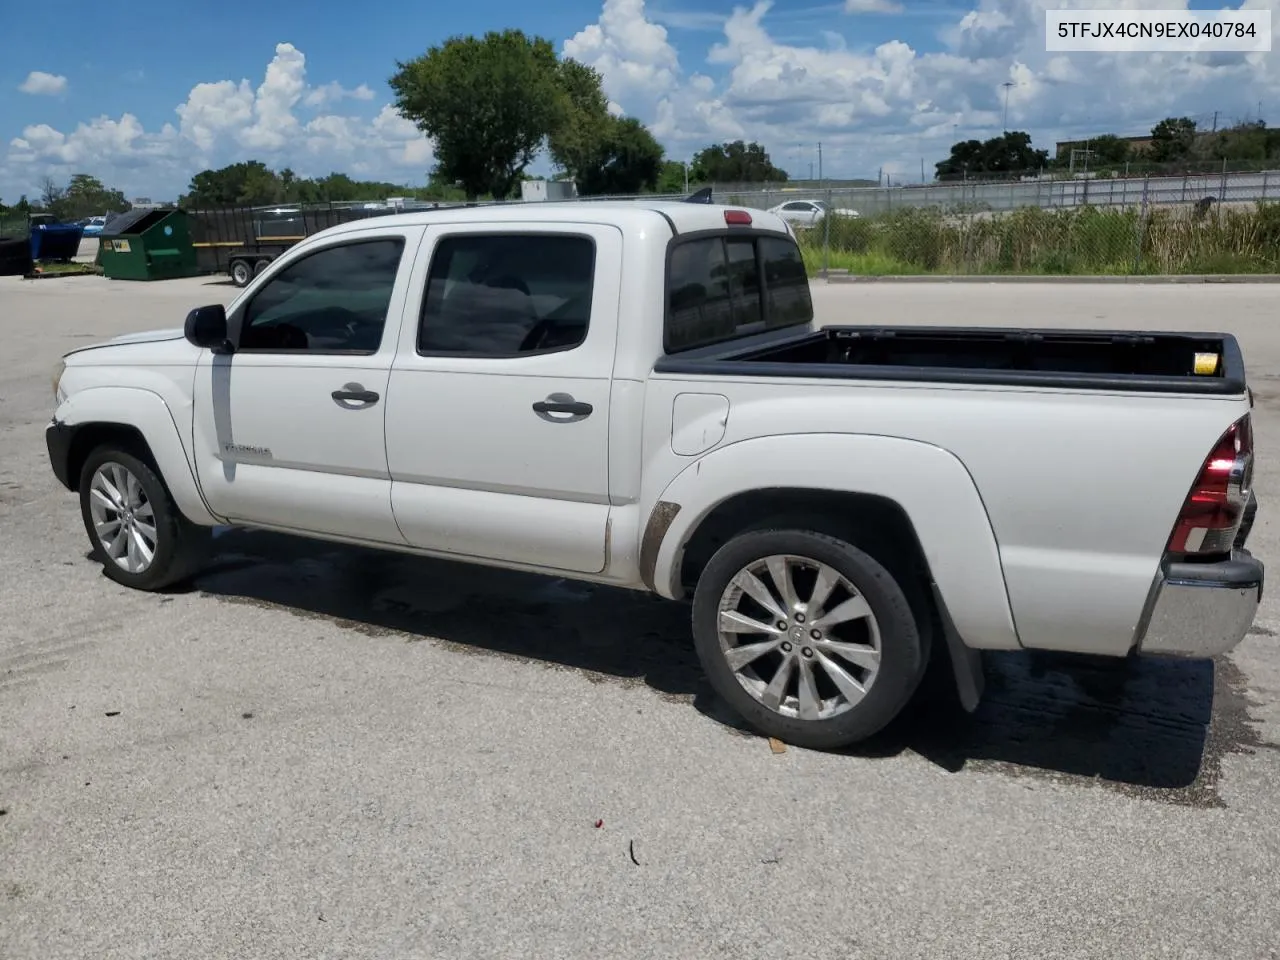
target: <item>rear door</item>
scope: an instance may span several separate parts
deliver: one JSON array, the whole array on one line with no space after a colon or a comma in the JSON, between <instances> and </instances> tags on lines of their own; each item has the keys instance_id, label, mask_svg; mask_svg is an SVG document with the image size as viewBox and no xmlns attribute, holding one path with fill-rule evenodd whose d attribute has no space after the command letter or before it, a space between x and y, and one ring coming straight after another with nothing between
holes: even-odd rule
<instances>
[{"instance_id":1,"label":"rear door","mask_svg":"<svg viewBox=\"0 0 1280 960\"><path fill-rule=\"evenodd\" d=\"M616 227L591 224L498 224L429 227L414 280L417 309L406 322L390 377L386 433L394 515L409 544L431 551L588 574L604 570L609 513L608 432L611 375L616 341L622 234Z\"/></svg>"}]
</instances>

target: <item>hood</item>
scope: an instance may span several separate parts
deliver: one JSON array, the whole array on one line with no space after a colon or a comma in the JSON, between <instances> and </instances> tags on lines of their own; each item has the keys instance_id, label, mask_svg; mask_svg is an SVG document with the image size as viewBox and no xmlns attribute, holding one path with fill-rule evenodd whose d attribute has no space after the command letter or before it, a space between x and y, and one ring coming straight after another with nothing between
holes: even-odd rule
<instances>
[{"instance_id":1,"label":"hood","mask_svg":"<svg viewBox=\"0 0 1280 960\"><path fill-rule=\"evenodd\" d=\"M169 328L121 335L95 344L87 345L68 352L68 356L72 354L105 347L127 344L150 343L183 339L185 335L183 328Z\"/></svg>"}]
</instances>

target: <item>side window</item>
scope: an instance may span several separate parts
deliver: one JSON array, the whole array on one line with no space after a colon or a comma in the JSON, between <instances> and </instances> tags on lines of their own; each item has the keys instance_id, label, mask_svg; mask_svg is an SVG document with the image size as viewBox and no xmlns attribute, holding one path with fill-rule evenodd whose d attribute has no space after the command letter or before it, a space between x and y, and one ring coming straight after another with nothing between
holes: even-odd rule
<instances>
[{"instance_id":1,"label":"side window","mask_svg":"<svg viewBox=\"0 0 1280 960\"><path fill-rule=\"evenodd\" d=\"M419 354L463 354L475 356L508 356L571 349L583 343L587 334L593 294L595 246L590 238L560 234L505 234L447 235L436 244L428 277L417 344Z\"/></svg>"},{"instance_id":2,"label":"side window","mask_svg":"<svg viewBox=\"0 0 1280 960\"><path fill-rule=\"evenodd\" d=\"M796 244L787 240L763 237L759 241L765 279L768 326L773 327L810 322L814 316L807 274L800 250Z\"/></svg>"},{"instance_id":3,"label":"side window","mask_svg":"<svg viewBox=\"0 0 1280 960\"><path fill-rule=\"evenodd\" d=\"M800 201L794 201L785 205L783 209L787 211L807 212L811 212L813 208L809 203Z\"/></svg>"},{"instance_id":4,"label":"side window","mask_svg":"<svg viewBox=\"0 0 1280 960\"><path fill-rule=\"evenodd\" d=\"M807 275L801 253L793 241L778 236L736 237L719 236L677 243L671 250L668 274L668 300L664 347L669 353L783 326L809 323L813 316Z\"/></svg>"},{"instance_id":5,"label":"side window","mask_svg":"<svg viewBox=\"0 0 1280 960\"><path fill-rule=\"evenodd\" d=\"M669 295L667 328L668 350L675 350L732 336L734 326L730 294L729 271L724 242L720 237L681 243L672 250L669 270L668 287Z\"/></svg>"},{"instance_id":6,"label":"side window","mask_svg":"<svg viewBox=\"0 0 1280 960\"><path fill-rule=\"evenodd\" d=\"M380 238L321 249L292 263L256 293L245 309L238 350L335 352L371 354L378 350L386 323L386 315L405 243L402 238Z\"/></svg>"}]
</instances>

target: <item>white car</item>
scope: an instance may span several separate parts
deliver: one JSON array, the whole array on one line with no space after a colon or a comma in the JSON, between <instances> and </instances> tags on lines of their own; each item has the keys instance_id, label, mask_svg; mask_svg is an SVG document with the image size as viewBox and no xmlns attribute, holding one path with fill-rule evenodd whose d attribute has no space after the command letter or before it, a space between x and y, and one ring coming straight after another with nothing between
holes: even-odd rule
<instances>
[{"instance_id":1,"label":"white car","mask_svg":"<svg viewBox=\"0 0 1280 960\"><path fill-rule=\"evenodd\" d=\"M314 234L287 250L229 304L195 308L183 328L125 336L67 353L54 375L55 411L45 434L53 474L74 492L96 560L118 584L151 591L197 572L219 523L601 583L691 601L693 643L715 690L759 731L799 745L830 749L868 737L901 711L934 661L970 710L981 693L980 650L1046 649L1125 657L1133 653L1211 656L1234 647L1249 629L1261 596L1264 568L1244 547L1253 522L1251 401L1238 342L1228 334L815 325L804 260L779 216L722 206L642 201L520 204L418 212L354 221Z\"/></svg>"},{"instance_id":2,"label":"white car","mask_svg":"<svg viewBox=\"0 0 1280 960\"><path fill-rule=\"evenodd\" d=\"M797 228L808 228L816 225L829 210L835 216L856 218L860 215L856 210L841 208L832 209L824 200L792 200L772 207L767 211L778 216Z\"/></svg>"}]
</instances>

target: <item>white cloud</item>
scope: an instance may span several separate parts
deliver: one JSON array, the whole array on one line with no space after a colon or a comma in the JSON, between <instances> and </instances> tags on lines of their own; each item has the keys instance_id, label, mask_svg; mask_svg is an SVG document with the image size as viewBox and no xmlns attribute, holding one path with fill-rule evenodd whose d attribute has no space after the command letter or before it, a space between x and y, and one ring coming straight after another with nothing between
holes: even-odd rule
<instances>
[{"instance_id":1,"label":"white cloud","mask_svg":"<svg viewBox=\"0 0 1280 960\"><path fill-rule=\"evenodd\" d=\"M66 90L68 82L65 76L39 71L31 71L23 82L18 88L20 92L32 95L54 95L62 93Z\"/></svg>"},{"instance_id":2,"label":"white cloud","mask_svg":"<svg viewBox=\"0 0 1280 960\"><path fill-rule=\"evenodd\" d=\"M169 199L184 191L192 175L200 170L254 158L277 168L289 166L302 176L322 176L336 170L392 182L423 181L433 161L431 142L387 103L373 116L343 113L337 109L343 101L368 102L376 96L366 83L349 89L336 82L308 86L305 54L290 43L279 43L256 88L248 79L208 81L195 85L175 110L177 122L148 131L132 112L116 118L100 116L65 132L45 123L29 125L9 141L7 152L0 160L0 197L34 194L43 175L64 179L77 172L89 172L128 193ZM322 109L309 119L298 116L299 109Z\"/></svg>"},{"instance_id":3,"label":"white cloud","mask_svg":"<svg viewBox=\"0 0 1280 960\"><path fill-rule=\"evenodd\" d=\"M844 0L844 8L847 13L866 13L897 14L902 13L904 9L903 4L894 0Z\"/></svg>"},{"instance_id":4,"label":"white cloud","mask_svg":"<svg viewBox=\"0 0 1280 960\"><path fill-rule=\"evenodd\" d=\"M639 116L676 158L685 159L709 143L729 139L758 140L793 174L806 173L821 141L824 171L833 176L873 176L882 168L916 177L923 159L928 172L955 140L998 135L1007 94L1009 128L1030 131L1037 146L1051 149L1054 140L1103 133L1140 134L1166 115L1190 115L1207 123L1217 109L1223 124L1256 112L1258 101L1275 103L1280 91L1280 62L1267 55L1049 54L1044 49L1044 9L1062 6L1099 6L1103 0L975 0L952 13L936 6L935 42L928 50L884 32L900 21L881 18L802 18L765 0L741 3L729 13L694 17L703 30L719 23L716 37L678 50L664 23L687 30L683 14L652 12L642 0L603 0L599 17L564 41L562 52L600 69L611 112ZM280 43L260 79L213 78L192 88L177 107L173 124L147 128L131 113L88 120L69 129L38 122L4 134L11 139L0 163L0 197L33 192L41 176L87 171L144 196L176 195L198 169L253 158L315 176L335 170L386 180L422 179L431 163L431 143L369 87L309 80L306 56L290 43ZM860 13L918 10L900 0L846 0L835 8ZM1155 0L1104 0L1108 7L1149 7ZM1275 0L1243 0L1246 8L1270 9ZM1186 7L1187 0L1158 0L1163 7Z\"/></svg>"},{"instance_id":5,"label":"white cloud","mask_svg":"<svg viewBox=\"0 0 1280 960\"><path fill-rule=\"evenodd\" d=\"M873 176L880 169L904 171L916 179L923 158L928 172L957 138L989 138L1000 133L1007 83L1008 127L1030 131L1037 146L1052 151L1054 140L1099 133L1141 134L1166 115L1189 115L1206 120L1223 104L1234 104L1239 116L1256 115L1256 105L1280 95L1280 67L1265 55L1107 54L1049 55L1044 48L1044 9L1101 6L1093 0L985 0L955 13L939 32L944 48L924 52L899 39L856 49L828 26L806 41L781 41L770 27L775 12L771 0L760 1L735 8L705 59L720 75L714 84L694 83L677 67L671 71L677 80L648 116L655 133L671 142L679 156L740 129L744 137L762 142L793 174L805 172L821 141L825 169L837 176ZM849 12L890 12L884 0L845 0ZM1150 8L1145 0L1106 0L1105 7ZM1187 0L1161 0L1164 8L1186 8ZM1273 0L1244 0L1247 7L1269 8ZM784 10L778 22L790 34Z\"/></svg>"},{"instance_id":6,"label":"white cloud","mask_svg":"<svg viewBox=\"0 0 1280 960\"><path fill-rule=\"evenodd\" d=\"M676 86L680 72L678 52L669 41L665 27L646 18L645 0L604 0L599 21L588 26L563 43L562 53L595 68L602 74L604 91L610 99L629 113L639 114Z\"/></svg>"},{"instance_id":7,"label":"white cloud","mask_svg":"<svg viewBox=\"0 0 1280 960\"><path fill-rule=\"evenodd\" d=\"M309 106L319 106L347 99L366 101L374 99L375 95L373 90L365 84L361 84L353 89L344 88L341 84L335 81L316 87L311 88L304 98L304 103Z\"/></svg>"}]
</instances>

